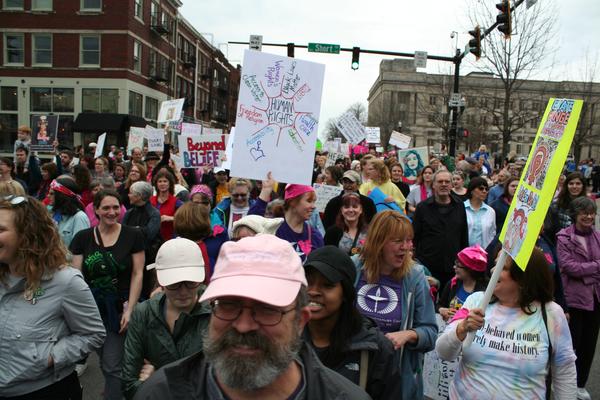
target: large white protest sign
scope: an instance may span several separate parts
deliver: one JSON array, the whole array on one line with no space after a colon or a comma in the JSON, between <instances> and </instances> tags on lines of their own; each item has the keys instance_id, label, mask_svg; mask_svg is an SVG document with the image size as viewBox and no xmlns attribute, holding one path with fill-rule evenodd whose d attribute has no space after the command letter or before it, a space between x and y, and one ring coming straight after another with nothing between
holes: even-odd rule
<instances>
[{"instance_id":1,"label":"large white protest sign","mask_svg":"<svg viewBox=\"0 0 600 400\"><path fill-rule=\"evenodd\" d=\"M412 139L411 137L402 133L396 131L392 131L389 142L389 144L393 145L399 148L400 149L405 149L409 147Z\"/></svg>"},{"instance_id":2,"label":"large white protest sign","mask_svg":"<svg viewBox=\"0 0 600 400\"><path fill-rule=\"evenodd\" d=\"M161 103L161 107L158 114L157 123L164 123L174 121L179 121L181 118L182 110L185 99L180 99L164 101Z\"/></svg>"},{"instance_id":3,"label":"large white protest sign","mask_svg":"<svg viewBox=\"0 0 600 400\"><path fill-rule=\"evenodd\" d=\"M366 131L363 125L357 119L352 112L348 111L338 118L335 123L337 127L347 140L348 142L353 144L357 144L364 140L366 136Z\"/></svg>"},{"instance_id":4,"label":"large white protest sign","mask_svg":"<svg viewBox=\"0 0 600 400\"><path fill-rule=\"evenodd\" d=\"M145 135L145 128L137 127L131 127L129 133L127 148L127 154L131 156L132 149L137 147L141 149L143 146Z\"/></svg>"},{"instance_id":5,"label":"large white protest sign","mask_svg":"<svg viewBox=\"0 0 600 400\"><path fill-rule=\"evenodd\" d=\"M101 157L103 153L103 151L105 144L107 134L106 132L100 135L99 135L94 157L95 158Z\"/></svg>"},{"instance_id":6,"label":"large white protest sign","mask_svg":"<svg viewBox=\"0 0 600 400\"><path fill-rule=\"evenodd\" d=\"M327 204L331 199L339 195L343 189L342 187L320 184L313 184L315 191L317 200L316 201L315 206L320 213L324 212Z\"/></svg>"},{"instance_id":7,"label":"large white protest sign","mask_svg":"<svg viewBox=\"0 0 600 400\"><path fill-rule=\"evenodd\" d=\"M204 133L202 134L216 134L220 135L223 134L223 129L217 128L210 128L204 127L202 132Z\"/></svg>"},{"instance_id":8,"label":"large white protest sign","mask_svg":"<svg viewBox=\"0 0 600 400\"><path fill-rule=\"evenodd\" d=\"M163 129L155 128L148 126L145 129L145 136L147 140L148 144L148 151L151 151L155 152L164 150L164 136L165 132Z\"/></svg>"},{"instance_id":9,"label":"large white protest sign","mask_svg":"<svg viewBox=\"0 0 600 400\"><path fill-rule=\"evenodd\" d=\"M202 134L202 125L198 124L194 124L188 123L183 122L181 125L181 134L184 135L197 135Z\"/></svg>"},{"instance_id":10,"label":"large white protest sign","mask_svg":"<svg viewBox=\"0 0 600 400\"><path fill-rule=\"evenodd\" d=\"M424 394L429 398L435 400L444 400L448 399L449 389L451 383L458 368L461 359L460 355L456 360L448 361L442 360L435 349L424 354L423 376ZM436 321L438 325L438 336L442 334L447 324L443 320L440 314L436 314Z\"/></svg>"},{"instance_id":11,"label":"large white protest sign","mask_svg":"<svg viewBox=\"0 0 600 400\"><path fill-rule=\"evenodd\" d=\"M216 167L221 166L223 157L226 150L228 135L204 135L187 136L183 135L179 135L179 149L182 160L182 168L200 168L206 165L210 165Z\"/></svg>"},{"instance_id":12,"label":"large white protest sign","mask_svg":"<svg viewBox=\"0 0 600 400\"><path fill-rule=\"evenodd\" d=\"M231 176L258 179L264 179L270 170L276 181L300 184L311 184L312 168L317 136L324 72L324 65L255 51L246 50L244 54L243 70L241 79L236 122L236 138L232 157Z\"/></svg>"},{"instance_id":13,"label":"large white protest sign","mask_svg":"<svg viewBox=\"0 0 600 400\"><path fill-rule=\"evenodd\" d=\"M380 127L365 127L366 135L366 142L368 143L379 144L380 142Z\"/></svg>"},{"instance_id":14,"label":"large white protest sign","mask_svg":"<svg viewBox=\"0 0 600 400\"><path fill-rule=\"evenodd\" d=\"M222 162L221 167L231 170L231 160L233 156L233 148L235 137L235 127L232 127L230 131L229 138L227 142L227 145L225 153L225 160Z\"/></svg>"},{"instance_id":15,"label":"large white protest sign","mask_svg":"<svg viewBox=\"0 0 600 400\"><path fill-rule=\"evenodd\" d=\"M184 168L183 163L183 159L180 155L172 154L171 152L170 157L171 159L175 165L177 171L182 170L180 169Z\"/></svg>"}]
</instances>

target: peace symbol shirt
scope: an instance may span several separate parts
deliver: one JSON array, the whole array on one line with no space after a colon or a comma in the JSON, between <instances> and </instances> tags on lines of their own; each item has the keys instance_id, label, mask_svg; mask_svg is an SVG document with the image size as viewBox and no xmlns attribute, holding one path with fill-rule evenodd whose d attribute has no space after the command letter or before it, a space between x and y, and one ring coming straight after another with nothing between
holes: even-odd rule
<instances>
[{"instance_id":1,"label":"peace symbol shirt","mask_svg":"<svg viewBox=\"0 0 600 400\"><path fill-rule=\"evenodd\" d=\"M360 313L374 320L382 332L387 333L401 330L402 312L402 281L396 281L387 276L381 276L378 282L371 284L367 283L365 275L361 274L357 287L357 307Z\"/></svg>"}]
</instances>

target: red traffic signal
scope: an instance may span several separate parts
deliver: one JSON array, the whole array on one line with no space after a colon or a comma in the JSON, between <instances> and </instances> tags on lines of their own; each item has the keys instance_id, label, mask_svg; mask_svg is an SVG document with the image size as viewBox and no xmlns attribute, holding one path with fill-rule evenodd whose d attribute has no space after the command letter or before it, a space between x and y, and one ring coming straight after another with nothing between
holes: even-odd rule
<instances>
[{"instance_id":1,"label":"red traffic signal","mask_svg":"<svg viewBox=\"0 0 600 400\"><path fill-rule=\"evenodd\" d=\"M497 23L499 23L498 30L504 34L506 39L510 39L510 37L512 30L512 26L511 11L510 0L504 0L500 3L496 4L496 7L500 12L496 19Z\"/></svg>"},{"instance_id":2,"label":"red traffic signal","mask_svg":"<svg viewBox=\"0 0 600 400\"><path fill-rule=\"evenodd\" d=\"M481 30L479 26L476 26L476 28L468 33L473 37L468 43L470 50L470 54L471 52L475 56L478 61L481 56Z\"/></svg>"}]
</instances>

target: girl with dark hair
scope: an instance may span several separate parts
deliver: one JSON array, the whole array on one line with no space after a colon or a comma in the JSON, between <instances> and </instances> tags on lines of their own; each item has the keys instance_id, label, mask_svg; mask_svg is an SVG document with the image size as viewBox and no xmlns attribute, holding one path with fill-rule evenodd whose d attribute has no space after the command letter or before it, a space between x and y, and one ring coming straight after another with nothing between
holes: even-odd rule
<instances>
[{"instance_id":1,"label":"girl with dark hair","mask_svg":"<svg viewBox=\"0 0 600 400\"><path fill-rule=\"evenodd\" d=\"M90 222L84 211L83 203L80 196L76 193L78 188L74 180L68 177L56 178L51 182L48 194L49 204L53 220L55 221L61 238L67 249L76 234L80 231L90 227Z\"/></svg>"},{"instance_id":2,"label":"girl with dark hair","mask_svg":"<svg viewBox=\"0 0 600 400\"><path fill-rule=\"evenodd\" d=\"M153 196L150 199L151 204L159 210L161 217L161 226L160 231L164 241L174 238L173 220L176 211L183 203L174 196L175 184L175 177L169 172L165 170L161 170L153 177L153 184L157 194Z\"/></svg>"},{"instance_id":3,"label":"girl with dark hair","mask_svg":"<svg viewBox=\"0 0 600 400\"><path fill-rule=\"evenodd\" d=\"M359 253L365 240L368 226L365 219L359 194L354 192L343 194L340 209L336 218L336 223L327 230L324 239L325 245L332 245L338 247L347 254L352 255Z\"/></svg>"},{"instance_id":4,"label":"girl with dark hair","mask_svg":"<svg viewBox=\"0 0 600 400\"><path fill-rule=\"evenodd\" d=\"M35 196L38 200L42 201L47 205L45 201L49 191L51 182L58 177L58 173L57 164L52 162L48 162L41 165L41 172L42 180Z\"/></svg>"},{"instance_id":5,"label":"girl with dark hair","mask_svg":"<svg viewBox=\"0 0 600 400\"><path fill-rule=\"evenodd\" d=\"M585 179L582 173L578 172L574 172L567 175L559 194L556 200L551 205L549 210L550 218L550 223L547 230L549 235L554 239L559 231L572 225L574 221L570 217L568 212L570 203L576 198L586 196L586 188L584 184Z\"/></svg>"},{"instance_id":6,"label":"girl with dark hair","mask_svg":"<svg viewBox=\"0 0 600 400\"><path fill-rule=\"evenodd\" d=\"M391 180L400 190L405 197L409 196L410 190L410 186L406 182L404 177L402 164L397 162L389 163L389 167L391 176Z\"/></svg>"},{"instance_id":7,"label":"girl with dark hair","mask_svg":"<svg viewBox=\"0 0 600 400\"><path fill-rule=\"evenodd\" d=\"M340 181L341 181L343 175L343 171L340 167L336 166L329 166L325 168L324 176L325 174L325 183L326 185L335 186L341 187Z\"/></svg>"},{"instance_id":8,"label":"girl with dark hair","mask_svg":"<svg viewBox=\"0 0 600 400\"><path fill-rule=\"evenodd\" d=\"M361 387L374 399L402 399L398 354L394 349L391 342L380 332L372 321L362 316L355 307L356 295L353 284L356 278L356 270L352 261L346 253L334 246L326 246L311 252L304 264L308 285L309 306L311 310L311 319L304 330L304 339L316 352L321 361L327 366ZM356 367L350 369L349 364Z\"/></svg>"},{"instance_id":9,"label":"girl with dark hair","mask_svg":"<svg viewBox=\"0 0 600 400\"><path fill-rule=\"evenodd\" d=\"M496 234L500 233L502 229L506 219L510 205L512 201L519 183L519 178L514 176L510 176L504 184L504 188L503 193L499 198L489 205L494 209L496 218Z\"/></svg>"},{"instance_id":10,"label":"girl with dark hair","mask_svg":"<svg viewBox=\"0 0 600 400\"><path fill-rule=\"evenodd\" d=\"M549 399L550 383L553 399L576 399L576 380L575 359L566 317L561 307L553 301L553 283L547 261L542 251L534 249L524 272L509 256L504 265L491 302L484 312L478 307L483 297L483 292L477 292L468 297L462 309L458 312L437 341L436 350L443 360L453 360L462 352L463 356L449 391L449 399L501 399L524 398ZM469 332L474 332L475 340L469 347L462 346Z\"/></svg>"},{"instance_id":11,"label":"girl with dark hair","mask_svg":"<svg viewBox=\"0 0 600 400\"><path fill-rule=\"evenodd\" d=\"M469 182L467 194L468 199L464 203L467 218L469 245L471 246L478 245L485 248L492 242L496 234L496 217L494 209L485 203L485 200L489 191L488 183L486 179L481 177L474 177Z\"/></svg>"},{"instance_id":12,"label":"girl with dark hair","mask_svg":"<svg viewBox=\"0 0 600 400\"><path fill-rule=\"evenodd\" d=\"M82 392L75 368L76 362L102 345L105 333L99 313L89 288L78 271L68 265L66 250L44 205L33 197L21 196L0 197L0 310L0 332L4 332L0 341L0 358L2 365L0 376L0 398L38 400L46 399L67 400L81 399Z\"/></svg>"},{"instance_id":13,"label":"girl with dark hair","mask_svg":"<svg viewBox=\"0 0 600 400\"><path fill-rule=\"evenodd\" d=\"M115 187L118 189L123 185L126 179L126 168L124 164L122 163L115 163L113 169L112 176L115 182Z\"/></svg>"},{"instance_id":14,"label":"girl with dark hair","mask_svg":"<svg viewBox=\"0 0 600 400\"><path fill-rule=\"evenodd\" d=\"M93 196L91 192L90 185L92 180L90 170L86 167L80 164L73 166L73 177L77 185L78 190L77 191L81 196L84 207L91 203L93 200Z\"/></svg>"},{"instance_id":15,"label":"girl with dark hair","mask_svg":"<svg viewBox=\"0 0 600 400\"><path fill-rule=\"evenodd\" d=\"M73 257L73 266L80 269L93 294L107 332L106 340L100 352L100 364L105 378L104 399L122 399L121 384L121 361L125 336L131 314L140 297L145 259L144 254L145 247L143 234L138 228L122 225L118 222L121 208L120 196L117 192L110 190L103 190L94 195L94 208L100 222L98 226L80 231L73 240L70 247Z\"/></svg>"}]
</instances>

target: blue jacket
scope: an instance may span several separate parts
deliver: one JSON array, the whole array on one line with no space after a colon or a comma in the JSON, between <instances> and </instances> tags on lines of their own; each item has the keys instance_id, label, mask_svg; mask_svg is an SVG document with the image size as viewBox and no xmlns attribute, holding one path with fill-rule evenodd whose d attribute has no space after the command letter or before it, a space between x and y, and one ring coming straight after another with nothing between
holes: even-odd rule
<instances>
[{"instance_id":1,"label":"blue jacket","mask_svg":"<svg viewBox=\"0 0 600 400\"><path fill-rule=\"evenodd\" d=\"M423 378L422 374L424 354L434 349L438 331L433 301L429 292L429 286L424 274L422 265L415 263L403 280L402 285L403 290L402 297L402 320L401 324L403 327L411 309L412 326L408 328L415 330L418 337L417 343L406 345L402 352L402 357L400 361L400 369L402 377L402 399L423 399ZM355 287L359 282L363 264L358 255L352 257L356 267L357 276L355 282ZM412 301L408 304L408 294L412 293Z\"/></svg>"},{"instance_id":2,"label":"blue jacket","mask_svg":"<svg viewBox=\"0 0 600 400\"><path fill-rule=\"evenodd\" d=\"M211 217L211 223L216 222L223 226L227 229L229 228L229 218L231 203L231 198L228 197L223 199L220 203L218 203L212 211L211 214L213 214L217 217ZM249 204L250 210L254 206L255 200L250 199ZM260 215L264 215L264 213Z\"/></svg>"}]
</instances>

